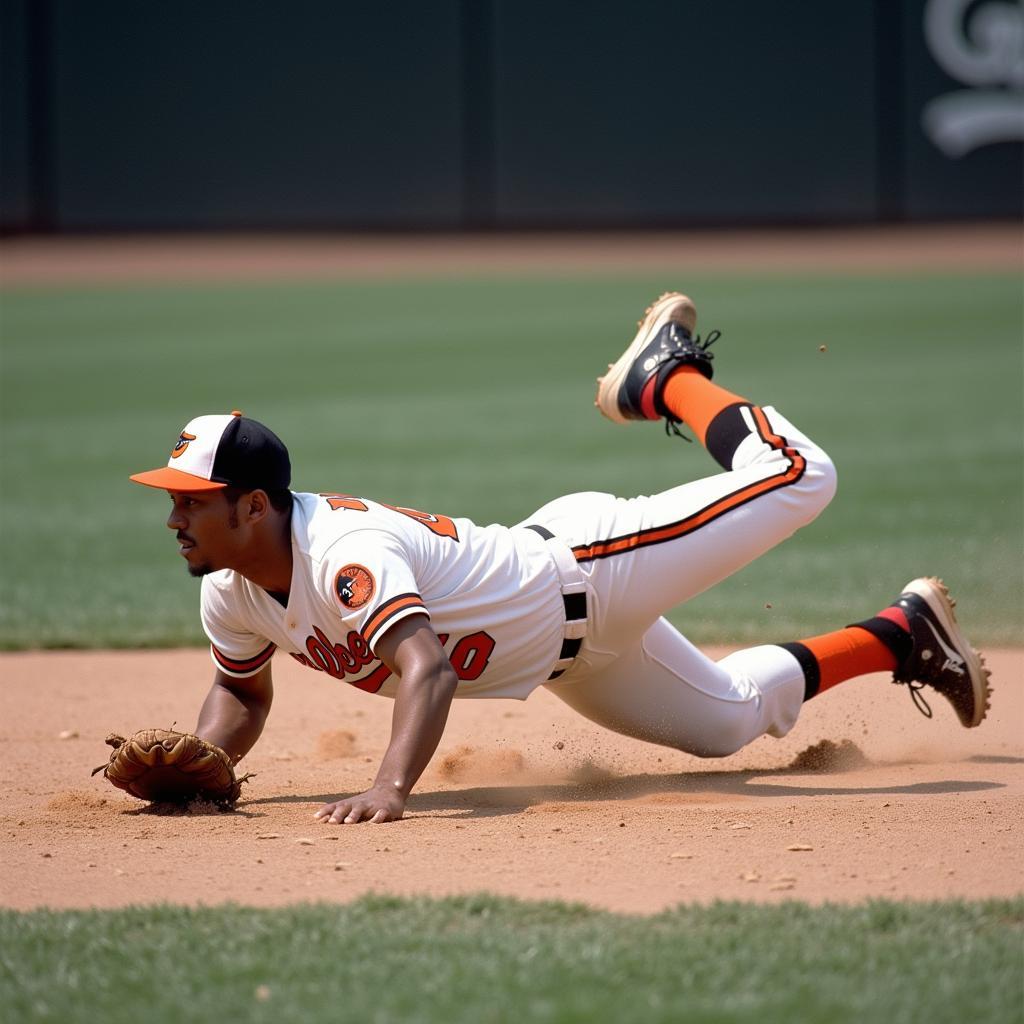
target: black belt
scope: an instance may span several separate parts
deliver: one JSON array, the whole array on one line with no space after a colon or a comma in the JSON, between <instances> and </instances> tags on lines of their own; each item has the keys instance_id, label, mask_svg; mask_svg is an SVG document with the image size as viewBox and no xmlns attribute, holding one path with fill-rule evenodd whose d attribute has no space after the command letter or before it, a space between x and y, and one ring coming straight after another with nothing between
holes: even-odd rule
<instances>
[{"instance_id":1,"label":"black belt","mask_svg":"<svg viewBox=\"0 0 1024 1024\"><path fill-rule=\"evenodd\" d=\"M562 592L562 597L566 624L584 621L588 618L587 598L585 592L567 593ZM562 643L559 655L559 661L569 661L575 658L582 646L582 638L574 637L564 637ZM536 524L530 524L526 528L534 531L545 540L553 540L555 535L544 527ZM569 666L567 665L552 672L547 681L555 679L562 675Z\"/></svg>"}]
</instances>

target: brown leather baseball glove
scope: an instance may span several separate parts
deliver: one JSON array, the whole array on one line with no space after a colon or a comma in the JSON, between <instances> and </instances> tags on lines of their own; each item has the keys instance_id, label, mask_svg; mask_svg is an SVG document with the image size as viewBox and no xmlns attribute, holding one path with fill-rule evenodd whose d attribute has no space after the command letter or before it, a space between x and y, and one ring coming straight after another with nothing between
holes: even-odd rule
<instances>
[{"instance_id":1,"label":"brown leather baseball glove","mask_svg":"<svg viewBox=\"0 0 1024 1024\"><path fill-rule=\"evenodd\" d=\"M236 778L230 756L219 747L195 735L162 729L144 729L127 738L114 734L106 737L106 743L114 748L107 764L97 767L92 774L102 771L111 784L142 800L183 804L196 800L209 801L226 809L232 808L240 795L241 785L249 776Z\"/></svg>"}]
</instances>

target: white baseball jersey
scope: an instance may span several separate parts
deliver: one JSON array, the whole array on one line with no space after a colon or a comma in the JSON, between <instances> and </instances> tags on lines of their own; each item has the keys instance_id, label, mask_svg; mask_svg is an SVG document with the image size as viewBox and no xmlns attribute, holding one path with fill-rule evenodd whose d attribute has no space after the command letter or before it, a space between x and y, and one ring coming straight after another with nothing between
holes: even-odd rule
<instances>
[{"instance_id":1,"label":"white baseball jersey","mask_svg":"<svg viewBox=\"0 0 1024 1024\"><path fill-rule=\"evenodd\" d=\"M370 692L393 697L399 681L374 654L377 643L390 627L411 614L427 614L460 680L456 696L524 697L547 680L560 655L565 619L560 579L547 543L533 531L519 527L479 526L465 518L451 519L344 495L295 493L291 523L293 572L286 606L236 572L226 569L203 577L201 615L216 666L230 676L243 677L259 671L279 648L306 666Z\"/></svg>"}]
</instances>

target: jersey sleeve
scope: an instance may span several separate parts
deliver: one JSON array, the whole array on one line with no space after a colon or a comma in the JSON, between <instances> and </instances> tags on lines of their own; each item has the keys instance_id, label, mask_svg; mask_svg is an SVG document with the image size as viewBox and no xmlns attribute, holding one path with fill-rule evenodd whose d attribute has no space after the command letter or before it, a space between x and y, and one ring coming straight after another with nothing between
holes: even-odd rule
<instances>
[{"instance_id":1,"label":"jersey sleeve","mask_svg":"<svg viewBox=\"0 0 1024 1024\"><path fill-rule=\"evenodd\" d=\"M203 578L201 592L201 619L204 630L210 642L211 657L216 667L227 675L242 678L256 674L269 662L276 649L275 644L247 629L239 614L233 613L230 592L210 575Z\"/></svg>"},{"instance_id":2,"label":"jersey sleeve","mask_svg":"<svg viewBox=\"0 0 1024 1024\"><path fill-rule=\"evenodd\" d=\"M414 614L429 614L419 593L409 555L399 538L383 531L365 530L347 536L332 547L325 561L321 579L330 601L349 629L358 632L371 651L376 655L376 644L388 629L404 618Z\"/></svg>"}]
</instances>

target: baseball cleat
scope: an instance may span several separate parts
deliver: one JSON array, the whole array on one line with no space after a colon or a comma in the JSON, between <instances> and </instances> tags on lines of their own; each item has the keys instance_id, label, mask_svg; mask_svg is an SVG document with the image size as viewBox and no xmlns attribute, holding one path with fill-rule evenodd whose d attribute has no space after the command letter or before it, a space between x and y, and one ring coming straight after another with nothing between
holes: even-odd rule
<instances>
[{"instance_id":1,"label":"baseball cleat","mask_svg":"<svg viewBox=\"0 0 1024 1024\"><path fill-rule=\"evenodd\" d=\"M893 606L902 610L909 622L912 649L892 676L895 683L908 684L915 703L926 717L931 717L931 710L919 691L930 685L951 703L961 723L967 728L979 726L989 708L990 690L989 684L990 672L985 666L984 659L968 642L957 622L954 612L954 603L941 579L926 577L909 582Z\"/></svg>"},{"instance_id":2,"label":"baseball cleat","mask_svg":"<svg viewBox=\"0 0 1024 1024\"><path fill-rule=\"evenodd\" d=\"M663 295L648 308L638 325L638 332L620 358L609 366L607 373L599 378L595 403L605 417L619 423L635 420L651 420L663 417L678 422L662 404L661 393L665 382L676 368L683 365L694 365L707 379L712 377L711 354L706 349L719 337L715 331L703 342L693 334L696 324L696 309L691 299L679 293L670 292Z\"/></svg>"}]
</instances>

